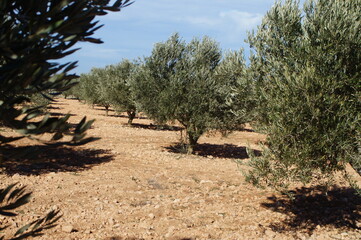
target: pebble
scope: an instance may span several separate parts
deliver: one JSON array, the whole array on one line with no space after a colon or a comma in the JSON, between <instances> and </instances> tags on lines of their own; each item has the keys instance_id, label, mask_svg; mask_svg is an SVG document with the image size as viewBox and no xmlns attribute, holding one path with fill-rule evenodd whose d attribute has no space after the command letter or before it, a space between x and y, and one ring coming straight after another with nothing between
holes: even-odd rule
<instances>
[{"instance_id":1,"label":"pebble","mask_svg":"<svg viewBox=\"0 0 361 240\"><path fill-rule=\"evenodd\" d=\"M265 232L265 235L269 237L274 237L275 235L275 233L271 230L267 229Z\"/></svg>"},{"instance_id":2,"label":"pebble","mask_svg":"<svg viewBox=\"0 0 361 240\"><path fill-rule=\"evenodd\" d=\"M168 229L167 234L165 234L165 237L168 238L172 236L175 229L175 227L173 226L169 228Z\"/></svg>"},{"instance_id":3,"label":"pebble","mask_svg":"<svg viewBox=\"0 0 361 240\"><path fill-rule=\"evenodd\" d=\"M115 223L113 218L109 218L108 221L108 222L110 225L114 225L114 223Z\"/></svg>"},{"instance_id":4,"label":"pebble","mask_svg":"<svg viewBox=\"0 0 361 240\"><path fill-rule=\"evenodd\" d=\"M21 175L17 173L13 175L12 178L14 179L15 178L19 178L20 176Z\"/></svg>"},{"instance_id":5,"label":"pebble","mask_svg":"<svg viewBox=\"0 0 361 240\"><path fill-rule=\"evenodd\" d=\"M204 184L211 183L209 184L214 183L210 180L202 180L201 179L200 184Z\"/></svg>"},{"instance_id":6,"label":"pebble","mask_svg":"<svg viewBox=\"0 0 361 240\"><path fill-rule=\"evenodd\" d=\"M54 207L53 205L51 209L55 211L59 210L60 208L56 205L54 205Z\"/></svg>"},{"instance_id":7,"label":"pebble","mask_svg":"<svg viewBox=\"0 0 361 240\"><path fill-rule=\"evenodd\" d=\"M62 231L68 233L70 233L74 231L74 227L71 225L66 225L62 226Z\"/></svg>"}]
</instances>

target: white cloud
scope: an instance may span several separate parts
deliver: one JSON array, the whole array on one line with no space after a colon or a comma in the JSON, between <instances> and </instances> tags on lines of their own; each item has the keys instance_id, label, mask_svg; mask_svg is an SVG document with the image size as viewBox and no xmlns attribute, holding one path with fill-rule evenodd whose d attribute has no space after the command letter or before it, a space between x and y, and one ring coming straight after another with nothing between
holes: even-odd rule
<instances>
[{"instance_id":1,"label":"white cloud","mask_svg":"<svg viewBox=\"0 0 361 240\"><path fill-rule=\"evenodd\" d=\"M262 14L245 12L234 10L219 12L218 16L191 17L191 16L184 18L184 21L188 22L189 24L202 26L206 27L210 27L231 28L235 28L239 30L249 30L260 24L263 16Z\"/></svg>"},{"instance_id":2,"label":"white cloud","mask_svg":"<svg viewBox=\"0 0 361 240\"><path fill-rule=\"evenodd\" d=\"M189 28L195 28L199 31L208 32L212 34L217 37L216 41L217 40L226 44L234 44L241 43L245 39L247 35L247 31L251 30L261 23L264 14L241 11L233 10L226 10L224 11L219 11L211 15L194 17L190 16L185 17L179 22L184 22L191 26Z\"/></svg>"},{"instance_id":3,"label":"white cloud","mask_svg":"<svg viewBox=\"0 0 361 240\"><path fill-rule=\"evenodd\" d=\"M149 55L154 43L164 41L168 38L171 33L178 32L187 42L194 37L208 36L218 41L223 49L238 49L241 47L247 48L248 45L243 42L247 35L247 31L253 29L260 23L264 14L274 2L274 0L183 0L136 0L132 5L124 9L120 12L112 12L105 16L99 17L100 24L106 24L103 28L99 30L95 37L100 37L105 43L101 45L89 44L78 44L82 49L74 54L71 59L80 60L79 65L79 72L85 72L89 70L91 66L102 66L108 64L119 62L122 58L134 59L145 55Z\"/></svg>"},{"instance_id":4,"label":"white cloud","mask_svg":"<svg viewBox=\"0 0 361 240\"><path fill-rule=\"evenodd\" d=\"M252 13L239 11L235 10L230 10L232 11L222 12L218 15L222 18L223 22L222 20L223 23L235 24L239 30L249 30L255 27L259 24L260 24L263 17L263 15L258 13Z\"/></svg>"},{"instance_id":5,"label":"white cloud","mask_svg":"<svg viewBox=\"0 0 361 240\"><path fill-rule=\"evenodd\" d=\"M228 47L229 44L235 45L243 42L247 35L247 31L255 28L262 20L264 9L260 6L262 2L272 2L275 0L253 0L251 4L248 0L184 0L180 1L174 0L156 0L152 1L138 0L128 8L123 9L121 13L111 13L103 18L110 25L114 26L113 29L118 28L127 31L125 36L129 36L129 31L138 31L141 39L149 42L150 38L148 34L152 35L151 39L156 41L164 41L172 32L179 32L185 39L189 39L193 36L201 37L207 35L213 38ZM152 44L147 45L152 46Z\"/></svg>"},{"instance_id":6,"label":"white cloud","mask_svg":"<svg viewBox=\"0 0 361 240\"><path fill-rule=\"evenodd\" d=\"M185 17L184 20L189 23L193 25L198 25L205 26L203 25L210 26L214 26L219 25L219 19L214 19L207 17ZM181 19L179 19L179 21L184 21Z\"/></svg>"}]
</instances>

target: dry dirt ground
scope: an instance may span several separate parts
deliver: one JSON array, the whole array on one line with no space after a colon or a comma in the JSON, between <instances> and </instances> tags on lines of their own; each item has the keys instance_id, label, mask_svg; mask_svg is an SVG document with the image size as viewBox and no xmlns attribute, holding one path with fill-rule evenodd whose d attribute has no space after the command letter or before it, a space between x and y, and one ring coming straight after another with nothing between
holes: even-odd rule
<instances>
[{"instance_id":1,"label":"dry dirt ground","mask_svg":"<svg viewBox=\"0 0 361 240\"><path fill-rule=\"evenodd\" d=\"M25 139L12 143L17 150L28 151L29 155L3 162L3 167L0 175L2 187L14 182L26 185L33 194L31 202L20 209L18 217L10 218L0 217L2 224L10 224L4 235L14 232L16 228L40 216L52 209L60 209L63 216L58 222L58 227L44 231L44 235L36 239L131 239L135 240L146 239L194 240L207 239L233 240L238 239L361 239L360 209L361 199L353 195L350 189L340 186L326 196L317 194L317 186L294 190L303 194L293 202L271 190L258 189L245 182L235 160L247 161L246 147L258 150L257 143L265 137L251 131L234 132L225 139L218 135L202 136L196 155L185 155L173 151L173 146L180 140L180 133L176 127L159 129L148 119L134 119L135 127L126 126L127 119L112 112L107 118L103 109L99 107L93 109L75 100L58 99L49 110L56 116L71 112L71 122L78 122L84 115L97 120L87 134L101 139L80 147L64 147L56 148L43 145L36 141ZM14 134L7 129L1 134Z\"/></svg>"}]
</instances>

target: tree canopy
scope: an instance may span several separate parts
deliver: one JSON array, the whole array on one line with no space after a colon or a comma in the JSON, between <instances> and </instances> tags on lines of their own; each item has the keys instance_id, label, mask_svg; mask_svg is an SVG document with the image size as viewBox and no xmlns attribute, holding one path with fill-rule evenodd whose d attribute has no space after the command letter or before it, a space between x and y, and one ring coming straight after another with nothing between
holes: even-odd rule
<instances>
[{"instance_id":1,"label":"tree canopy","mask_svg":"<svg viewBox=\"0 0 361 240\"><path fill-rule=\"evenodd\" d=\"M130 4L128 0L118 0L109 6L109 1L105 0L29 0L25 1L1 0L0 6L0 124L11 128L24 135L19 137L10 137L0 136L0 160L3 160L3 145L7 143L21 138L25 136L36 135L48 132L53 134L52 140L59 140L65 134L72 135L72 144L82 144L92 139L84 139L85 133L93 121L86 121L85 116L73 131L69 131L72 127L67 121L70 115L60 118L52 117L48 114L40 120L36 120L42 113L39 106L34 107L27 104L32 96L41 94L44 98L52 100L46 93L51 92L55 94L70 88L74 85L75 74L69 72L76 67L76 62L61 64L56 61L78 51L73 46L78 42L86 42L101 43L100 40L91 37L101 26L94 20L96 16L106 15L108 11L117 11ZM29 202L30 193L25 187L14 184L0 189L0 215L7 216L17 216L15 209ZM39 218L19 229L11 239L22 239L32 236L39 236L43 230L54 227L57 220L61 217L58 210L51 210L45 217ZM2 231L9 226L1 226ZM1 235L0 239L5 239Z\"/></svg>"},{"instance_id":2,"label":"tree canopy","mask_svg":"<svg viewBox=\"0 0 361 240\"><path fill-rule=\"evenodd\" d=\"M73 132L69 132L70 126L66 122L68 115L62 118L51 117L47 114L40 122L33 119L41 114L38 108L19 107L29 100L29 95L39 92L43 94L48 90L57 93L67 89L74 85L74 80L77 76L69 72L76 67L76 62L61 64L56 61L77 51L74 45L78 42L84 42L101 43L101 40L90 37L101 27L94 17L104 15L109 11L117 11L129 4L129 0L123 1L119 0L110 5L108 1L90 0L43 0L15 1L5 0L0 2L0 78L1 82L0 93L0 119L1 123L16 130L23 135L35 135L50 132L54 133L53 140L58 140L65 134L73 135L72 142L79 142L85 136L84 132L90 126L91 122L87 122L83 119ZM5 143L19 138L7 138L1 135L0 142Z\"/></svg>"},{"instance_id":3,"label":"tree canopy","mask_svg":"<svg viewBox=\"0 0 361 240\"><path fill-rule=\"evenodd\" d=\"M137 110L136 104L136 100L133 95L132 91L130 89L131 80L134 75L138 69L138 65L135 63L127 59L123 59L121 62L115 65L111 65L107 67L108 73L111 77L111 87L106 93L108 98L110 102L117 112L126 112L128 116L128 124L131 125L134 118L135 118Z\"/></svg>"},{"instance_id":4,"label":"tree canopy","mask_svg":"<svg viewBox=\"0 0 361 240\"><path fill-rule=\"evenodd\" d=\"M303 10L299 6L298 1L288 0L284 2L279 2L267 13L258 29L249 36L249 42L254 51L251 62L252 75L256 83L258 102L256 112L258 122L261 130L268 134L266 151L262 157L254 158L251 164L254 168L248 176L250 181L264 185L281 185L291 179L309 183L315 173L329 174L345 168L346 163L351 163L355 166L360 165L361 87L361 36L360 28L361 18L360 14L361 6L360 1L332 1L326 0L310 1L305 4Z\"/></svg>"},{"instance_id":5,"label":"tree canopy","mask_svg":"<svg viewBox=\"0 0 361 240\"><path fill-rule=\"evenodd\" d=\"M236 73L243 73L245 66L242 53L235 53L233 58L229 55L222 60L222 52L217 42L207 37L200 39L195 38L188 43L182 40L178 34L173 34L166 42L158 43L154 46L151 56L144 59L143 65L135 76L132 85L132 90L136 99L140 106L141 110L145 111L148 116L160 123L164 123L168 121L177 121L186 129L188 152L191 153L198 140L202 134L209 130L216 129L228 129L235 124L234 114L232 114L232 104L226 104L226 99L231 97L237 87L237 79L245 76ZM238 118L238 125L244 124L245 119ZM233 72L233 78L226 77L229 70ZM233 64L233 69L227 68L227 64Z\"/></svg>"}]
</instances>

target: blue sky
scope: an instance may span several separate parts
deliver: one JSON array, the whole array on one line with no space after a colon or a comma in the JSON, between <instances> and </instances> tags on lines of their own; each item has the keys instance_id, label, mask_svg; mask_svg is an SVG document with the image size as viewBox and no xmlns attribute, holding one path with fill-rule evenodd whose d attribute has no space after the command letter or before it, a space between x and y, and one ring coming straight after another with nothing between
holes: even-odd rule
<instances>
[{"instance_id":1,"label":"blue sky","mask_svg":"<svg viewBox=\"0 0 361 240\"><path fill-rule=\"evenodd\" d=\"M247 56L249 54L248 46L244 41L247 36L247 31L254 29L261 23L262 18L274 3L274 0L137 0L130 6L125 8L120 12L113 13L97 18L104 27L96 32L95 37L101 38L105 43L99 44L82 43L77 45L82 49L64 60L69 61L79 61L78 66L75 72L79 74L89 72L92 67L102 67L120 62L123 58L134 59L145 56L149 56L155 43L167 40L172 33L179 32L181 37L187 41L191 40L194 37L202 37L206 35L216 40L224 50L238 50L243 47Z\"/></svg>"}]
</instances>

